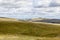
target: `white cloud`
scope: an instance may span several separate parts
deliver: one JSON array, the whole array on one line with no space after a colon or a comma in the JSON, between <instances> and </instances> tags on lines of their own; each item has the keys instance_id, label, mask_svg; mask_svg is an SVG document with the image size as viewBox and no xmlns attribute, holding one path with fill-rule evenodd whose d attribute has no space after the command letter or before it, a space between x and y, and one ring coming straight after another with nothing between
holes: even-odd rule
<instances>
[{"instance_id":1,"label":"white cloud","mask_svg":"<svg viewBox=\"0 0 60 40\"><path fill-rule=\"evenodd\" d=\"M32 17L56 17L57 14L57 17L59 17L58 15L60 15L60 6L59 5L60 5L60 0L55 0L56 3L55 5L54 4L53 5L51 3L53 0L34 0L34 2L33 2L33 0L0 0L0 16L4 16L5 15L5 16L8 15L8 17L11 17L12 16L12 17L15 17L16 16L17 18L19 18L19 15L22 18L22 16L24 16L24 18L27 18L27 17L30 18L31 15L31 19ZM33 3L34 3L34 4L36 7L34 10ZM36 12L35 14L33 13L34 11ZM52 6L50 7L50 6ZM3 14L5 14L3 15ZM26 15L24 16L24 15ZM51 5L50 4L51 4ZM26 16L26 17L25 17Z\"/></svg>"},{"instance_id":2,"label":"white cloud","mask_svg":"<svg viewBox=\"0 0 60 40\"><path fill-rule=\"evenodd\" d=\"M55 2L60 4L60 0L55 0L57 1Z\"/></svg>"},{"instance_id":3,"label":"white cloud","mask_svg":"<svg viewBox=\"0 0 60 40\"><path fill-rule=\"evenodd\" d=\"M40 6L45 7L49 6L49 4L51 0L36 0L35 2L36 6Z\"/></svg>"},{"instance_id":4,"label":"white cloud","mask_svg":"<svg viewBox=\"0 0 60 40\"><path fill-rule=\"evenodd\" d=\"M4 0L0 3L0 7L4 8L4 9L9 9L7 10L8 13L8 10L11 11L12 9L14 9L13 11L16 10L17 11L18 8L19 10L21 10L21 11L29 11L30 10L31 11L32 8L32 2L29 2L29 1L23 1L21 0L21 1L18 0L18 2L14 2L17 1L17 0ZM30 9L28 10L28 9ZM30 8L31 7L31 8ZM14 9L15 8L15 9ZM16 8L17 8L17 9Z\"/></svg>"}]
</instances>

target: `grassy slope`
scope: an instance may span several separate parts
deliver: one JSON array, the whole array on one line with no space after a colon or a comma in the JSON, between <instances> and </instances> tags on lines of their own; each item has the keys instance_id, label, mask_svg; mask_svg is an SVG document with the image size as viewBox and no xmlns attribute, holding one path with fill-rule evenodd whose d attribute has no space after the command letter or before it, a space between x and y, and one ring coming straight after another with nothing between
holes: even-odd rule
<instances>
[{"instance_id":1,"label":"grassy slope","mask_svg":"<svg viewBox=\"0 0 60 40\"><path fill-rule=\"evenodd\" d=\"M55 25L56 26L52 25L40 24L42 23L38 24L34 23L36 24L32 23L24 22L10 22L4 21L6 22L1 21L3 22L0 22L0 34L11 34L22 35L20 34L25 35L34 36L47 37L53 37L60 36L60 26L57 26Z\"/></svg>"}]
</instances>

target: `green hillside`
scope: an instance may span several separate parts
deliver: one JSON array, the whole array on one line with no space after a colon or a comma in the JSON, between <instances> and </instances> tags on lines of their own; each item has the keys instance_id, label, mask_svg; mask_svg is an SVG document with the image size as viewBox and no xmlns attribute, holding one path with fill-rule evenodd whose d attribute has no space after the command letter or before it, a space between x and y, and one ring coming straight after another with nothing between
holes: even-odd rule
<instances>
[{"instance_id":1,"label":"green hillside","mask_svg":"<svg viewBox=\"0 0 60 40\"><path fill-rule=\"evenodd\" d=\"M60 36L60 26L55 26L57 25L53 26L55 25L49 25L42 23L44 24L39 23L41 24L36 23L24 22L18 22L6 21L1 21L0 24L0 34L7 34L18 35L22 35L33 36L46 37L53 37Z\"/></svg>"}]
</instances>

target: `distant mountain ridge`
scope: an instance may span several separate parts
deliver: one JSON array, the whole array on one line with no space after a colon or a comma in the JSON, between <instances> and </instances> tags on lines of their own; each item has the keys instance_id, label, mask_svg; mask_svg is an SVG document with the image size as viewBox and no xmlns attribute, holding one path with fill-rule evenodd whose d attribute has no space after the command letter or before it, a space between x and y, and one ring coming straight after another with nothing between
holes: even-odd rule
<instances>
[{"instance_id":1,"label":"distant mountain ridge","mask_svg":"<svg viewBox=\"0 0 60 40\"><path fill-rule=\"evenodd\" d=\"M41 22L52 23L59 23L60 25L60 19L54 19L42 18L34 18L27 20L18 19L14 18L10 18L4 17L0 17L0 21L19 21L26 22L24 21L29 22Z\"/></svg>"},{"instance_id":2,"label":"distant mountain ridge","mask_svg":"<svg viewBox=\"0 0 60 40\"><path fill-rule=\"evenodd\" d=\"M34 18L29 21L34 22L42 22L53 23L59 23L60 25L60 19L54 19L42 18Z\"/></svg>"}]
</instances>

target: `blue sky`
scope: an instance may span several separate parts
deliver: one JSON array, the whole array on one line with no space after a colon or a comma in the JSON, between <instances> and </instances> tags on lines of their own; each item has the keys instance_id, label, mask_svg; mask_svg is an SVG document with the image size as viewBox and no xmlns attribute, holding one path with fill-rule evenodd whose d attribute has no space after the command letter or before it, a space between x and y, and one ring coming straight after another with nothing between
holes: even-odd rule
<instances>
[{"instance_id":1,"label":"blue sky","mask_svg":"<svg viewBox=\"0 0 60 40\"><path fill-rule=\"evenodd\" d=\"M36 18L40 17L47 18L55 18L60 19L60 0L0 0L0 17L7 17L16 18L23 19Z\"/></svg>"}]
</instances>

